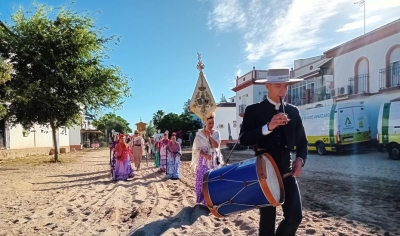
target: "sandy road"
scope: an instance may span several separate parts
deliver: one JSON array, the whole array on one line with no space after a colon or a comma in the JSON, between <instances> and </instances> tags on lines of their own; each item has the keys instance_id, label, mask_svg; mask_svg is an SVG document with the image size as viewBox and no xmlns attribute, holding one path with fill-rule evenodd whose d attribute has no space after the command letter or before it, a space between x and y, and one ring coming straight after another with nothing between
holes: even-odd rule
<instances>
[{"instance_id":1,"label":"sandy road","mask_svg":"<svg viewBox=\"0 0 400 236\"><path fill-rule=\"evenodd\" d=\"M14 162L0 162L0 235L211 235L256 235L258 227L258 212L254 210L221 219L208 215L208 211L200 206L193 207L195 202L193 187L194 183L194 175L188 162L183 162L181 169L182 179L177 181L163 179L164 175L157 172L150 160L148 165L144 164L133 180L116 182L110 181L108 161L109 150L98 150L66 154L75 162L63 164L46 163L39 165L32 165L29 160ZM299 180L304 204L304 219L297 234L334 235L383 235L386 231L390 235L400 235L399 198L398 182L389 182L376 178L365 178L361 181L351 181L318 171L310 167ZM279 211L278 219L282 217Z\"/></svg>"}]
</instances>

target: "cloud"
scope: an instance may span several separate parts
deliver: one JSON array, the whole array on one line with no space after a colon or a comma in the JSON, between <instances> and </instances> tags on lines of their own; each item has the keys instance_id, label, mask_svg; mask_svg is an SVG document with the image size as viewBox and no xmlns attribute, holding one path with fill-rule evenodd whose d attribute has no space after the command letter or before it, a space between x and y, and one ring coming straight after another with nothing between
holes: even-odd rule
<instances>
[{"instance_id":1,"label":"cloud","mask_svg":"<svg viewBox=\"0 0 400 236\"><path fill-rule=\"evenodd\" d=\"M238 69L237 73L236 71L236 76L241 76L242 71L240 70L242 69Z\"/></svg>"},{"instance_id":2,"label":"cloud","mask_svg":"<svg viewBox=\"0 0 400 236\"><path fill-rule=\"evenodd\" d=\"M210 14L208 24L211 28L215 27L218 30L225 30L231 27L244 28L246 25L246 17L244 13L241 8L239 0L222 0L217 2L218 3Z\"/></svg>"},{"instance_id":3,"label":"cloud","mask_svg":"<svg viewBox=\"0 0 400 236\"><path fill-rule=\"evenodd\" d=\"M344 25L340 28L335 31L338 32L346 32L361 28L365 27L364 26L364 20L362 19L363 20L352 21L354 22L348 23ZM378 22L382 20L382 17L380 16L374 16L369 18L366 21L366 26L370 25L376 22Z\"/></svg>"},{"instance_id":4,"label":"cloud","mask_svg":"<svg viewBox=\"0 0 400 236\"><path fill-rule=\"evenodd\" d=\"M209 17L209 25L221 30L228 30L232 29L241 31L245 45L244 51L248 62L252 63L264 59L270 61L268 66L287 66L292 64L295 59L304 53L315 48L322 41L319 34L323 24L329 19L338 13L338 6L348 0L334 0L330 1L322 0L278 0L264 1L260 0L242 1L234 0L236 1L227 1L217 2L214 6L213 10Z\"/></svg>"},{"instance_id":5,"label":"cloud","mask_svg":"<svg viewBox=\"0 0 400 236\"><path fill-rule=\"evenodd\" d=\"M376 27L379 22L385 20L385 24L398 18L398 12L400 12L400 1L390 0L370 0L366 2L365 9L365 14L366 20L365 20L367 31L371 30L371 28ZM363 6L359 6L355 5L359 8L356 12L353 11L348 14L348 19L351 22L346 23L335 31L338 32L350 32L364 27L364 15ZM370 26L368 30L367 26Z\"/></svg>"}]
</instances>

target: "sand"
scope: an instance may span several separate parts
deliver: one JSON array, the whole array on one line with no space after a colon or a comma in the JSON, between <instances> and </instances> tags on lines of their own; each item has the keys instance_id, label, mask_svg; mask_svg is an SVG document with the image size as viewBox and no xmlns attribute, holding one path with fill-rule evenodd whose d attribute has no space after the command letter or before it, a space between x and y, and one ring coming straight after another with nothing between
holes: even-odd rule
<instances>
[{"instance_id":1,"label":"sand","mask_svg":"<svg viewBox=\"0 0 400 236\"><path fill-rule=\"evenodd\" d=\"M194 185L194 174L187 160L183 162L181 168L182 179L176 181L164 179L164 175L157 172L153 165L153 160L143 161L142 168L132 180L115 182L110 180L109 165L109 150L102 149L70 153L61 156L62 163L47 163L48 157L29 157L12 160L0 160L0 235L214 235L257 235L259 215L257 209L223 218L214 218L205 207L195 206ZM297 235L400 235L400 182L376 178L365 177L354 182L351 178L304 169L303 175L298 178L303 200L304 218ZM251 157L251 154L237 155L231 159L235 161L245 157ZM277 224L282 218L280 208L278 208ZM191 156L187 154L185 160Z\"/></svg>"}]
</instances>

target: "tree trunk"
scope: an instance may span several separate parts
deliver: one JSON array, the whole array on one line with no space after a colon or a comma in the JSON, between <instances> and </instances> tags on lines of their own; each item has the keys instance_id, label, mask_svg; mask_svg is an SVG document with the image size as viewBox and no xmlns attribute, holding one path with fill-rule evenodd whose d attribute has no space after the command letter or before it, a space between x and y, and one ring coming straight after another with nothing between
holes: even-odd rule
<instances>
[{"instance_id":1,"label":"tree trunk","mask_svg":"<svg viewBox=\"0 0 400 236\"><path fill-rule=\"evenodd\" d=\"M58 152L57 143L56 132L56 128L53 120L51 120L50 123L50 125L52 129L53 144L54 150L54 161L57 162L58 162Z\"/></svg>"}]
</instances>

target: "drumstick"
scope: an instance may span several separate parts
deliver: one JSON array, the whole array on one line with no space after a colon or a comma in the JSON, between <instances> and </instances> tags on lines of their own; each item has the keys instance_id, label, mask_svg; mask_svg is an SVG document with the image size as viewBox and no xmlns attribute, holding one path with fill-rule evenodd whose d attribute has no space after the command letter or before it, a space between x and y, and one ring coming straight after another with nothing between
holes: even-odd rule
<instances>
[{"instance_id":1,"label":"drumstick","mask_svg":"<svg viewBox=\"0 0 400 236\"><path fill-rule=\"evenodd\" d=\"M293 175L293 172L290 172L285 174L284 173L283 178L285 178Z\"/></svg>"}]
</instances>

